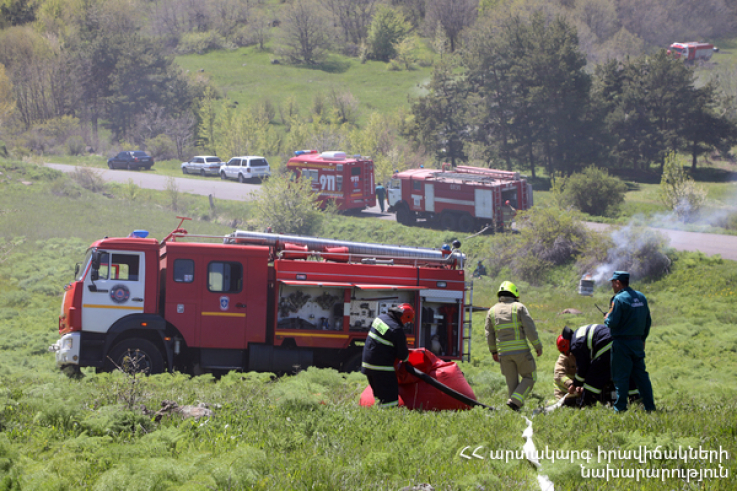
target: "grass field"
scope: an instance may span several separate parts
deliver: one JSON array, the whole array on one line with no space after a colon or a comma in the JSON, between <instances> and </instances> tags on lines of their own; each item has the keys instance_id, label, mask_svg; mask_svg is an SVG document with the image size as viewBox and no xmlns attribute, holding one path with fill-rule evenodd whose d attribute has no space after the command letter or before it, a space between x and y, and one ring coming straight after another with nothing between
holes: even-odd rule
<instances>
[{"instance_id":1,"label":"grass field","mask_svg":"<svg viewBox=\"0 0 737 491\"><path fill-rule=\"evenodd\" d=\"M348 90L360 102L358 124L363 123L372 111L388 115L399 107L409 107L408 98L423 94L421 86L430 79L432 68L417 65L414 70L386 71L386 62L368 61L362 64L358 59L334 54L323 64L317 67L299 66L270 63L276 57L269 51L261 51L250 47L229 51L222 50L202 55L177 56L176 62L194 76L206 77L232 101L243 107L252 107L266 100L278 107L289 97L294 97L304 117L308 115L315 96L320 93L327 95L329 91L342 92Z\"/></svg>"},{"instance_id":2,"label":"grass field","mask_svg":"<svg viewBox=\"0 0 737 491\"><path fill-rule=\"evenodd\" d=\"M577 276L573 270L559 273L556 283L535 287L516 281L541 335L545 353L538 360L538 381L522 415L508 411L426 412L359 408L357 400L366 383L363 375L313 369L274 380L267 374L233 372L219 379L166 373L133 382L120 374L97 374L85 368L83 379L70 379L56 370L46 347L56 341L60 294L89 243L99 237L127 235L134 228L147 228L160 239L178 224L165 193L107 197L74 187L61 173L31 165L0 161L0 336L0 489L17 490L339 490L394 490L425 483L437 490L539 489L536 469L513 452L507 459L491 458L499 451L520 452L524 443L525 417L531 418L537 450L559 451L557 460L543 458L540 472L548 475L558 490L682 490L734 490L737 443L737 341L735 303L737 299L737 263L692 253L673 253L669 276L635 285L649 297L654 320L647 361L659 410L651 415L635 408L620 416L603 407L577 411L565 409L533 417L532 410L552 397L552 367L557 356L554 341L564 324L575 327L602 319L596 307L606 305L612 291L598 288L592 298L576 295ZM452 240L453 234L349 217L327 220L321 235L351 240L431 246ZM500 408L506 399L505 382L483 341L483 312L474 315L471 361L460 366L480 401ZM166 416L159 422L140 408L157 411L165 399L182 405L209 404L215 416L198 420ZM474 284L474 304L489 307L501 278L483 277ZM463 249L471 258L494 254L496 237L484 236L464 242ZM191 233L227 233L231 228L211 218L186 224ZM696 477L651 477L661 471L717 469L700 483ZM720 461L701 455L692 460L678 457L677 450L689 448L723 452ZM650 472L649 478L607 476L607 462L612 472ZM638 461L631 452L646 449L652 452ZM564 308L577 308L583 315L560 314ZM481 458L464 458L476 449Z\"/></svg>"}]
</instances>

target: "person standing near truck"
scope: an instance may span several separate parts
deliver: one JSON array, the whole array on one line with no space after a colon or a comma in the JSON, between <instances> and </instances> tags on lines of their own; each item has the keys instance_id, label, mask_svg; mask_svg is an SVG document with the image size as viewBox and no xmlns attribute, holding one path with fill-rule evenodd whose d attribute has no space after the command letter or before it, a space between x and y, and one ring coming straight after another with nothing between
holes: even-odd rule
<instances>
[{"instance_id":1,"label":"person standing near truck","mask_svg":"<svg viewBox=\"0 0 737 491\"><path fill-rule=\"evenodd\" d=\"M379 408L398 406L399 388L394 364L397 359L406 363L409 355L404 326L414 321L415 313L411 305L404 303L395 307L391 307L386 314L381 314L373 321L364 345L361 371L367 378L375 397L379 400Z\"/></svg>"},{"instance_id":2,"label":"person standing near truck","mask_svg":"<svg viewBox=\"0 0 737 491\"><path fill-rule=\"evenodd\" d=\"M379 204L382 214L385 210L386 190L384 186L380 182L375 189L376 198Z\"/></svg>"},{"instance_id":3,"label":"person standing near truck","mask_svg":"<svg viewBox=\"0 0 737 491\"><path fill-rule=\"evenodd\" d=\"M543 348L537 334L535 324L524 305L519 300L519 293L517 287L509 281L504 281L497 292L498 302L488 312L485 323L485 332L488 346L495 362L500 363L502 373L505 377L508 389L509 398L506 404L510 408L517 411L523 406L526 398L530 393L537 378L535 361L531 353L527 340L533 344L538 357L542 355Z\"/></svg>"}]
</instances>

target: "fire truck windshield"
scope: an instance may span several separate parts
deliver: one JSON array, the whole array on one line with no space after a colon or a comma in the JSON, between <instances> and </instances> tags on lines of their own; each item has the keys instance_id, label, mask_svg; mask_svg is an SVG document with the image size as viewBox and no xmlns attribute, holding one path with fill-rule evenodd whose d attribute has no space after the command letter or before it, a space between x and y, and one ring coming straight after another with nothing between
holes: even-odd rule
<instances>
[{"instance_id":1,"label":"fire truck windshield","mask_svg":"<svg viewBox=\"0 0 737 491\"><path fill-rule=\"evenodd\" d=\"M682 54L686 51L685 50L684 48L676 47L672 47L671 49L676 52L680 54Z\"/></svg>"},{"instance_id":2,"label":"fire truck windshield","mask_svg":"<svg viewBox=\"0 0 737 491\"><path fill-rule=\"evenodd\" d=\"M85 257L81 265L78 263L75 272L75 281L81 281L83 278L88 265L90 263L91 257L93 253L93 249L88 249L86 253Z\"/></svg>"},{"instance_id":3,"label":"fire truck windshield","mask_svg":"<svg viewBox=\"0 0 737 491\"><path fill-rule=\"evenodd\" d=\"M389 183L389 188L392 189L401 189L401 179L391 179Z\"/></svg>"}]
</instances>

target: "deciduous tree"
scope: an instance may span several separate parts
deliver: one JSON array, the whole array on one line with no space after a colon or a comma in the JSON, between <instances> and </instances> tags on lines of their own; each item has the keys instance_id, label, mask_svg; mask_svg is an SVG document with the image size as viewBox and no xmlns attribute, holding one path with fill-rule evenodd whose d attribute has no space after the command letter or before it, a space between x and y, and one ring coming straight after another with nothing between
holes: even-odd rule
<instances>
[{"instance_id":1,"label":"deciduous tree","mask_svg":"<svg viewBox=\"0 0 737 491\"><path fill-rule=\"evenodd\" d=\"M470 139L471 128L466 118L466 107L469 90L466 78L455 71L453 63L445 62L439 64L435 69L431 80L427 87L429 94L419 98L411 108L416 122L409 132L416 141L423 144L434 152L438 162L449 161L454 167L460 161L467 161L467 155L464 150L464 142Z\"/></svg>"},{"instance_id":2,"label":"deciduous tree","mask_svg":"<svg viewBox=\"0 0 737 491\"><path fill-rule=\"evenodd\" d=\"M292 4L285 7L282 16L281 29L277 37L278 53L284 56L292 63L317 64L323 61L332 45L332 36L333 28L320 6L308 0L295 0Z\"/></svg>"},{"instance_id":3,"label":"deciduous tree","mask_svg":"<svg viewBox=\"0 0 737 491\"><path fill-rule=\"evenodd\" d=\"M432 0L428 2L425 21L432 31L438 28L443 30L450 44L450 51L454 52L458 46L460 39L461 32L466 28L474 24L477 17L479 5L478 0Z\"/></svg>"},{"instance_id":4,"label":"deciduous tree","mask_svg":"<svg viewBox=\"0 0 737 491\"><path fill-rule=\"evenodd\" d=\"M403 40L406 35L410 32L411 27L406 21L403 15L398 10L383 5L377 8L369 32L367 44L369 48L370 56L374 59L384 61L388 61L396 56L396 45Z\"/></svg>"}]
</instances>

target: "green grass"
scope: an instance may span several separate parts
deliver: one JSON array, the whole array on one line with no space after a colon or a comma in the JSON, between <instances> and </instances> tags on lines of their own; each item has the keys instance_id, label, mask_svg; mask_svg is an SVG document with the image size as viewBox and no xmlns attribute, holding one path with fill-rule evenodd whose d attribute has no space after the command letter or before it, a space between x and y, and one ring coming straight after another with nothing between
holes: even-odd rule
<instances>
[{"instance_id":1,"label":"green grass","mask_svg":"<svg viewBox=\"0 0 737 491\"><path fill-rule=\"evenodd\" d=\"M75 188L63 174L34 165L0 162L0 251L7 251L0 262L0 489L45 490L182 490L241 489L394 490L427 482L437 490L539 489L536 470L523 460L493 460L489 452L522 450L525 419L510 411L427 412L360 408L356 401L367 384L363 375L313 369L272 381L268 374L231 373L217 380L208 375L192 378L177 374L163 374L139 380L135 386L121 374L97 374L86 368L83 379L70 379L56 370L46 347L58 339L57 320L62 288L90 242L104 235L127 235L133 228L147 228L159 239L178 224L163 192L110 198ZM536 449L591 451L593 462L543 461L542 469L560 490L611 489L638 490L704 489L729 490L734 488L737 424L734 416L737 393L737 313L737 263L694 253L674 253L671 273L662 279L633 285L648 296L654 321L646 352L659 412L648 414L637 408L617 416L602 406L580 411L564 409L532 418ZM574 327L602 320L596 306L605 307L612 290L599 287L591 298L576 295L577 274L562 267L547 285L535 287L515 281L536 323L545 349L538 360L538 381L522 414L530 419L534 408L552 398L552 368L557 355L553 342L564 325ZM645 446L669 451L690 446L730 452L723 464L731 477L689 484L677 479L607 480L582 477L580 463L598 470L597 451L633 451ZM349 240L435 246L453 239L455 235L374 220L342 217L328 220L321 235ZM474 315L471 361L460 366L480 401L501 408L506 398L505 382L483 339L483 311ZM164 416L158 424L141 406L155 412L166 399L182 405L206 402L216 415L199 421ZM627 469L715 468L718 464L650 458L645 463L617 458L611 466ZM474 305L490 307L501 278L484 277L474 282ZM496 236L464 240L463 249L472 256L492 254ZM229 228L210 218L185 224L192 233L226 233ZM464 447L479 448L483 459L461 457ZM577 308L583 315L560 314L564 308Z\"/></svg>"},{"instance_id":2,"label":"green grass","mask_svg":"<svg viewBox=\"0 0 737 491\"><path fill-rule=\"evenodd\" d=\"M368 61L363 64L357 59L331 53L326 63L318 67L278 64L272 64L270 60L278 58L270 52L250 47L229 51L221 50L202 55L178 56L175 61L193 76L203 76L211 80L216 87L232 101L243 107L251 107L267 99L277 107L289 97L295 97L303 117L308 115L315 96L319 93L326 95L334 89L340 93L348 89L360 103L359 126L373 112L388 114L393 112L399 107L409 107L408 97L416 97L422 93L421 85L430 79L432 68L418 66L416 70L386 71L386 62Z\"/></svg>"}]
</instances>

